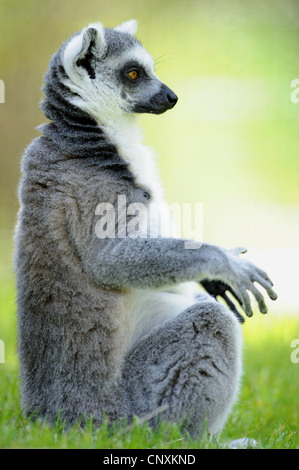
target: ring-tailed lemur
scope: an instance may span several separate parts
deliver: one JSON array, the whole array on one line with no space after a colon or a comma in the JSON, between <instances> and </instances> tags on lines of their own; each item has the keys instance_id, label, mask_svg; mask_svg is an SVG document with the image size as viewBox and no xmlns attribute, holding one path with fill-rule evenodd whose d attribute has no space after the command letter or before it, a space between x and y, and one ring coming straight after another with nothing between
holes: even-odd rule
<instances>
[{"instance_id":1,"label":"ring-tailed lemur","mask_svg":"<svg viewBox=\"0 0 299 470\"><path fill-rule=\"evenodd\" d=\"M265 272L238 256L244 249L228 250L206 243L198 244L199 249L186 249L184 239L173 236L131 237L128 230L120 237L97 237L96 230L98 204L102 202L116 207L119 196L125 196L126 204L139 203L149 207L164 200L152 153L143 143L135 120L138 113L162 113L176 105L177 97L155 74L153 59L135 37L136 22L132 20L112 29L104 29L100 23L91 24L71 37L52 58L45 80L42 109L50 122L40 127L42 134L27 148L22 161L22 177L19 190L20 208L16 233L16 264L18 299L18 332L23 404L28 413L37 413L53 422L59 412L68 425L90 417L100 426L104 414L111 421L123 417L150 415L152 426L161 418L182 424L194 436L199 435L205 418L212 434L221 429L236 397L241 371L241 328L235 316L211 296L194 288L193 282L219 282L233 290L249 317L252 313L247 289L254 294L262 313L266 311L264 299L253 283L258 282L275 299L272 283Z\"/></svg>"}]
</instances>

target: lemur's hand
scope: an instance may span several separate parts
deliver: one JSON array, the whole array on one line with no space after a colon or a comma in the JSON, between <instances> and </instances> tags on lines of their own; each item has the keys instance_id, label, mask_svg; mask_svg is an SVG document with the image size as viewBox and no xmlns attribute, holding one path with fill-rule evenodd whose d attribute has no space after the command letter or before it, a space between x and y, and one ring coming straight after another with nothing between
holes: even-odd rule
<instances>
[{"instance_id":1,"label":"lemur's hand","mask_svg":"<svg viewBox=\"0 0 299 470\"><path fill-rule=\"evenodd\" d=\"M271 299L276 301L277 295L272 288L273 284L266 272L256 266L252 263L239 257L240 253L246 253L247 249L239 247L231 250L226 250L228 257L229 268L226 274L226 278L222 280L232 288L236 295L236 298L240 299L242 308L248 317L251 317L253 314L248 293L247 290L253 294L258 304L261 313L267 313L267 307L263 296L254 284L255 282L259 284L264 288Z\"/></svg>"},{"instance_id":2,"label":"lemur's hand","mask_svg":"<svg viewBox=\"0 0 299 470\"><path fill-rule=\"evenodd\" d=\"M252 263L239 257L240 253L246 253L247 249L238 247L230 250L223 250L225 257L224 268L215 270L211 278L200 280L203 286L216 300L218 296L222 297L241 323L245 320L238 311L235 305L227 295L227 291L231 293L241 306L247 316L250 317L253 315L249 296L246 290L251 291L257 301L259 308L262 313L267 313L267 308L263 296L254 284L256 282L260 284L266 291L272 300L276 300L277 296L272 288L273 284L266 273Z\"/></svg>"}]
</instances>

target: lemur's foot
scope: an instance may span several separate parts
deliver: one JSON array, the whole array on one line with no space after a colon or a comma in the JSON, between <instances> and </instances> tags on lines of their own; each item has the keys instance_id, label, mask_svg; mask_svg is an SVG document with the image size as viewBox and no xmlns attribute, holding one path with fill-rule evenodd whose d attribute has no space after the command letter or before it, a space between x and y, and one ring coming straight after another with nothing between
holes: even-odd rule
<instances>
[{"instance_id":1,"label":"lemur's foot","mask_svg":"<svg viewBox=\"0 0 299 470\"><path fill-rule=\"evenodd\" d=\"M226 446L230 449L249 449L260 448L257 442L253 439L246 437L238 439L229 442Z\"/></svg>"},{"instance_id":2,"label":"lemur's foot","mask_svg":"<svg viewBox=\"0 0 299 470\"><path fill-rule=\"evenodd\" d=\"M217 297L222 297L230 309L236 316L240 323L244 323L245 321L244 317L240 313L231 299L227 296L226 292L228 291L233 295L240 305L242 305L241 301L232 288L226 284L220 281L216 280L210 280L205 279L201 281L201 284L209 294L213 296L217 301Z\"/></svg>"}]
</instances>

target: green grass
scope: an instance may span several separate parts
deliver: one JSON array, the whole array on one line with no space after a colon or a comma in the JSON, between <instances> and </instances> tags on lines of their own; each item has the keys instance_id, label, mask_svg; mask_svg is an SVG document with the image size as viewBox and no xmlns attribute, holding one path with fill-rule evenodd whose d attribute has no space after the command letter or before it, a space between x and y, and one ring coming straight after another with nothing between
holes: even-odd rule
<instances>
[{"instance_id":1,"label":"green grass","mask_svg":"<svg viewBox=\"0 0 299 470\"><path fill-rule=\"evenodd\" d=\"M299 337L299 327L298 316L276 316L270 314L264 317L257 313L255 317L247 320L244 326L244 373L241 391L238 402L235 407L223 434L226 438L231 439L237 436L247 435L257 440L263 448L299 448L299 428L298 385L299 363L293 364L290 357L293 350L290 346L292 340Z\"/></svg>"}]
</instances>

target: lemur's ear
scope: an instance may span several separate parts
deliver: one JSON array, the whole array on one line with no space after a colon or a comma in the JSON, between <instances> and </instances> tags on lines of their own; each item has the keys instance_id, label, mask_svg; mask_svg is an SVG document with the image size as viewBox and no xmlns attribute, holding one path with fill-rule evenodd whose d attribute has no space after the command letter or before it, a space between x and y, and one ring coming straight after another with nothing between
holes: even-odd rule
<instances>
[{"instance_id":1,"label":"lemur's ear","mask_svg":"<svg viewBox=\"0 0 299 470\"><path fill-rule=\"evenodd\" d=\"M133 19L128 21L114 28L117 31L128 33L134 36L136 34L138 25L137 20Z\"/></svg>"},{"instance_id":2,"label":"lemur's ear","mask_svg":"<svg viewBox=\"0 0 299 470\"><path fill-rule=\"evenodd\" d=\"M83 69L92 78L94 78L94 72L91 65L91 59L93 58L100 59L104 54L106 50L106 44L104 34L104 29L101 23L92 23L80 33L72 38L66 46L63 56L63 62L65 70L71 79L74 79L74 74L79 72Z\"/></svg>"}]
</instances>

